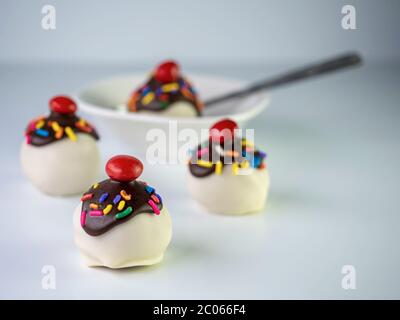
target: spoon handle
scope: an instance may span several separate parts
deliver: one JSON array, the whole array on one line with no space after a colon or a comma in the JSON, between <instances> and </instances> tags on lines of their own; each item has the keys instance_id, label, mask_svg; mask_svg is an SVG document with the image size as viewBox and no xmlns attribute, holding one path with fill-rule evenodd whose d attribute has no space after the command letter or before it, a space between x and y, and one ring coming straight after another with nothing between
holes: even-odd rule
<instances>
[{"instance_id":1,"label":"spoon handle","mask_svg":"<svg viewBox=\"0 0 400 320\"><path fill-rule=\"evenodd\" d=\"M218 97L212 98L205 102L206 107L234 98L242 97L261 90L269 89L301 80L324 74L344 68L361 64L362 60L360 56L356 53L350 53L325 61L311 65L277 76L273 78L260 81L253 84L246 88L226 94Z\"/></svg>"}]
</instances>

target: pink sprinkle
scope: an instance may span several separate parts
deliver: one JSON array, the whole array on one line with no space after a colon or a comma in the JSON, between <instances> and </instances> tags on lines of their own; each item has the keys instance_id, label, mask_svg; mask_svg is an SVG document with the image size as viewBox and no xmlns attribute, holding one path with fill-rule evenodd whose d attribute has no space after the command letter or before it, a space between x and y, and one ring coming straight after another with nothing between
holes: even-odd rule
<instances>
[{"instance_id":1,"label":"pink sprinkle","mask_svg":"<svg viewBox=\"0 0 400 320\"><path fill-rule=\"evenodd\" d=\"M103 216L103 215L102 211L98 210L93 210L91 211L90 212L90 216Z\"/></svg>"},{"instance_id":2,"label":"pink sprinkle","mask_svg":"<svg viewBox=\"0 0 400 320\"><path fill-rule=\"evenodd\" d=\"M34 131L36 128L36 122L38 121L32 120L34 121L30 122L29 126L29 130L32 131Z\"/></svg>"},{"instance_id":3,"label":"pink sprinkle","mask_svg":"<svg viewBox=\"0 0 400 320\"><path fill-rule=\"evenodd\" d=\"M197 151L197 156L199 157L206 153L208 153L208 148L203 148Z\"/></svg>"},{"instance_id":4,"label":"pink sprinkle","mask_svg":"<svg viewBox=\"0 0 400 320\"><path fill-rule=\"evenodd\" d=\"M82 211L81 213L80 222L82 227L84 227L86 223L86 211Z\"/></svg>"},{"instance_id":5,"label":"pink sprinkle","mask_svg":"<svg viewBox=\"0 0 400 320\"><path fill-rule=\"evenodd\" d=\"M160 214L160 211L156 205L153 200L149 200L148 202L149 204L152 208L155 214L158 215Z\"/></svg>"},{"instance_id":6,"label":"pink sprinkle","mask_svg":"<svg viewBox=\"0 0 400 320\"><path fill-rule=\"evenodd\" d=\"M29 144L31 143L31 138L29 134L27 134L26 137L26 143Z\"/></svg>"}]
</instances>

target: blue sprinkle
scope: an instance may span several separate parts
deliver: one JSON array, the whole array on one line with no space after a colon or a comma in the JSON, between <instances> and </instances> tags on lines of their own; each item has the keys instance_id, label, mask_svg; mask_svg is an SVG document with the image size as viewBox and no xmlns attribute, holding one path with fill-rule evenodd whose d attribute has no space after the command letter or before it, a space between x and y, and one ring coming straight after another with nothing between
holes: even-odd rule
<instances>
[{"instance_id":1,"label":"blue sprinkle","mask_svg":"<svg viewBox=\"0 0 400 320\"><path fill-rule=\"evenodd\" d=\"M159 96L164 92L162 91L161 87L160 87L156 89L156 95Z\"/></svg>"},{"instance_id":2,"label":"blue sprinkle","mask_svg":"<svg viewBox=\"0 0 400 320\"><path fill-rule=\"evenodd\" d=\"M150 186L146 186L145 189L150 195L152 193L156 190L154 188Z\"/></svg>"},{"instance_id":3,"label":"blue sprinkle","mask_svg":"<svg viewBox=\"0 0 400 320\"><path fill-rule=\"evenodd\" d=\"M260 157L255 157L254 160L254 166L257 167L261 164L261 162L262 158Z\"/></svg>"},{"instance_id":4,"label":"blue sprinkle","mask_svg":"<svg viewBox=\"0 0 400 320\"><path fill-rule=\"evenodd\" d=\"M41 129L37 129L36 131L36 135L37 134L41 136L47 137L49 136L49 132L47 130Z\"/></svg>"},{"instance_id":5,"label":"blue sprinkle","mask_svg":"<svg viewBox=\"0 0 400 320\"><path fill-rule=\"evenodd\" d=\"M108 198L109 194L107 193L103 193L100 198L99 201L101 203L102 203Z\"/></svg>"},{"instance_id":6,"label":"blue sprinkle","mask_svg":"<svg viewBox=\"0 0 400 320\"><path fill-rule=\"evenodd\" d=\"M145 95L152 90L150 88L149 86L145 86L147 87L143 88L142 94Z\"/></svg>"},{"instance_id":7,"label":"blue sprinkle","mask_svg":"<svg viewBox=\"0 0 400 320\"><path fill-rule=\"evenodd\" d=\"M121 195L117 194L119 195L116 195L113 201L114 204L117 204L121 199Z\"/></svg>"}]
</instances>

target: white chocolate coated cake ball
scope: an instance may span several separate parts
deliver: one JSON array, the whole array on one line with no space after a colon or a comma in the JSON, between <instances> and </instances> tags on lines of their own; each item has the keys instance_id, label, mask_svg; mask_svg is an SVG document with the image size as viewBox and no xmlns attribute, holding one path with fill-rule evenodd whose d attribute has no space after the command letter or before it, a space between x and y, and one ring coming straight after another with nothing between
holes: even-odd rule
<instances>
[{"instance_id":1,"label":"white chocolate coated cake ball","mask_svg":"<svg viewBox=\"0 0 400 320\"><path fill-rule=\"evenodd\" d=\"M225 119L213 125L210 129L210 139L193 150L193 153L188 165L188 176L187 180L188 188L193 198L209 211L222 214L233 215L241 215L262 210L266 202L270 184L269 172L264 161L266 154L259 150L255 149L253 143L236 135L237 125L233 120Z\"/></svg>"},{"instance_id":2,"label":"white chocolate coated cake ball","mask_svg":"<svg viewBox=\"0 0 400 320\"><path fill-rule=\"evenodd\" d=\"M41 191L47 194L57 196L70 195L82 193L87 187L97 180L98 171L100 162L100 156L97 144L99 137L94 127L75 114L77 107L73 100L65 96L57 96L50 100L50 115L40 117L30 122L26 130L26 141L22 144L20 152L20 160L23 171L32 183Z\"/></svg>"},{"instance_id":3,"label":"white chocolate coated cake ball","mask_svg":"<svg viewBox=\"0 0 400 320\"><path fill-rule=\"evenodd\" d=\"M44 146L38 147L23 142L20 154L21 165L25 174L34 185L41 191L47 194L57 196L78 194L83 192L87 187L97 180L100 162L100 156L96 140L85 134L77 134L77 141L72 141L68 139L64 139Z\"/></svg>"},{"instance_id":4,"label":"white chocolate coated cake ball","mask_svg":"<svg viewBox=\"0 0 400 320\"><path fill-rule=\"evenodd\" d=\"M131 156L121 155L111 158L106 165L106 172L110 178L92 186L81 198L81 202L75 210L73 215L74 235L75 242L87 266L101 266L115 269L128 267L152 265L160 262L163 258L172 236L172 223L169 213L160 196L153 187L144 182L135 180L142 174L143 166L139 160Z\"/></svg>"},{"instance_id":5,"label":"white chocolate coated cake ball","mask_svg":"<svg viewBox=\"0 0 400 320\"><path fill-rule=\"evenodd\" d=\"M229 166L225 167L220 175L214 174L200 178L193 176L190 172L188 175L188 188L193 198L206 209L211 212L230 215L240 215L257 212L263 209L266 202L270 183L269 174L267 169L257 170L252 170L251 174L243 175L234 175L231 171Z\"/></svg>"},{"instance_id":6,"label":"white chocolate coated cake ball","mask_svg":"<svg viewBox=\"0 0 400 320\"><path fill-rule=\"evenodd\" d=\"M151 265L159 263L163 259L164 253L172 237L172 222L168 210L164 207L158 216L148 213L139 214L128 221L99 236L92 236L86 233L81 225L81 204L79 204L75 210L73 219L75 243L79 249L85 264L90 267L98 266L102 266L115 269L120 268Z\"/></svg>"}]
</instances>

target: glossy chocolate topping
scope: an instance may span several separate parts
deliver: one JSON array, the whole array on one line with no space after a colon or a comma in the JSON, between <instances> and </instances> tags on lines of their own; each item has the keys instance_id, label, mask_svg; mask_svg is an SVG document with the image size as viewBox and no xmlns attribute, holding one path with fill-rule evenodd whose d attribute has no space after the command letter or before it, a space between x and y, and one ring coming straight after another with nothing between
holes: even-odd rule
<instances>
[{"instance_id":1,"label":"glossy chocolate topping","mask_svg":"<svg viewBox=\"0 0 400 320\"><path fill-rule=\"evenodd\" d=\"M192 175L200 178L208 176L212 174L221 174L226 166L231 166L233 174L238 174L239 170L252 168L255 169L264 169L265 167L264 159L266 158L266 154L261 151L254 149L253 145L244 138L235 137L233 141L221 141L221 142L211 139L200 145L193 151L191 159L189 161L189 169Z\"/></svg>"},{"instance_id":2,"label":"glossy chocolate topping","mask_svg":"<svg viewBox=\"0 0 400 320\"><path fill-rule=\"evenodd\" d=\"M38 118L31 121L26 129L25 134L27 141L27 143L36 146L42 146L67 138L73 141L77 140L76 134L79 133L88 134L98 141L99 137L94 127L92 126L86 121L76 116L75 112L77 108L75 102L67 96L58 96L50 100L50 115L46 117L44 116Z\"/></svg>"},{"instance_id":3,"label":"glossy chocolate topping","mask_svg":"<svg viewBox=\"0 0 400 320\"><path fill-rule=\"evenodd\" d=\"M180 75L179 66L176 62L169 60L160 64L153 73L147 83L137 90L133 92L127 104L129 111L134 112L144 110L158 112L163 111L169 107L172 104L180 101L189 103L196 111L198 116L200 116L203 108L203 105L193 87L185 78Z\"/></svg>"},{"instance_id":4,"label":"glossy chocolate topping","mask_svg":"<svg viewBox=\"0 0 400 320\"><path fill-rule=\"evenodd\" d=\"M164 84L157 81L153 76L143 87L133 93L128 103L129 110L134 112L142 110L155 111L162 111L168 108L172 104L180 101L187 102L193 106L200 117L203 106L193 88L184 78L180 77L176 82Z\"/></svg>"},{"instance_id":5,"label":"glossy chocolate topping","mask_svg":"<svg viewBox=\"0 0 400 320\"><path fill-rule=\"evenodd\" d=\"M107 179L91 187L82 197L81 224L86 233L92 236L98 236L104 233L118 225L129 220L138 214L145 213L158 215L163 207L161 197L156 193L154 189L145 183L140 181L122 182L110 179Z\"/></svg>"}]
</instances>

